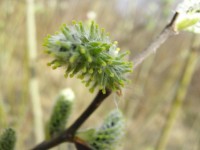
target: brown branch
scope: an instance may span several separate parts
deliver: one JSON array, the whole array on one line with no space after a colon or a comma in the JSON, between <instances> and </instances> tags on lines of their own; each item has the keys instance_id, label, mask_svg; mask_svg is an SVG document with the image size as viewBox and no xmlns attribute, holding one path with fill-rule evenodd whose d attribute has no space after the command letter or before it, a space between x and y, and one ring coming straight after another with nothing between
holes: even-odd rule
<instances>
[{"instance_id":1,"label":"brown branch","mask_svg":"<svg viewBox=\"0 0 200 150\"><path fill-rule=\"evenodd\" d=\"M78 143L75 144L77 150L92 150L92 149L82 144Z\"/></svg>"},{"instance_id":2,"label":"brown branch","mask_svg":"<svg viewBox=\"0 0 200 150\"><path fill-rule=\"evenodd\" d=\"M92 148L87 144L89 143L87 143L78 137L74 137L76 138L74 145L75 144L77 150L92 150Z\"/></svg>"},{"instance_id":3,"label":"brown branch","mask_svg":"<svg viewBox=\"0 0 200 150\"><path fill-rule=\"evenodd\" d=\"M155 53L162 44L171 36L177 34L176 29L175 30L174 25L178 16L178 15L177 11L172 18L170 22L163 30L157 38L155 39L154 40L150 45L139 54L137 55L133 58L134 68L135 68L140 64L149 56L151 55L149 54Z\"/></svg>"},{"instance_id":4,"label":"brown branch","mask_svg":"<svg viewBox=\"0 0 200 150\"><path fill-rule=\"evenodd\" d=\"M106 94L103 94L100 90L94 99L91 103L86 109L76 120L69 128L64 131L58 136L48 141L45 141L34 147L32 150L45 150L56 146L64 142L70 142L77 143L76 140L75 136L74 138L76 132L79 128L89 117L100 105L105 99L106 98L111 94L111 91L107 89L106 92Z\"/></svg>"}]
</instances>

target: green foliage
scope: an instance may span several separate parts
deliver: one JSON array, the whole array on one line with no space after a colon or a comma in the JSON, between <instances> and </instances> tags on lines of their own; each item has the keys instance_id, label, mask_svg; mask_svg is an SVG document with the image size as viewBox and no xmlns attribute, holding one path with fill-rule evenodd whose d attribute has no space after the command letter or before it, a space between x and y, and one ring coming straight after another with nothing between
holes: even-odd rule
<instances>
[{"instance_id":1,"label":"green foliage","mask_svg":"<svg viewBox=\"0 0 200 150\"><path fill-rule=\"evenodd\" d=\"M14 150L15 145L16 141L16 134L15 132L12 128L8 128L4 130L0 136L0 150Z\"/></svg>"},{"instance_id":2,"label":"green foliage","mask_svg":"<svg viewBox=\"0 0 200 150\"><path fill-rule=\"evenodd\" d=\"M86 86L90 86L90 90L92 93L97 86L104 94L107 88L113 90L119 90L123 87L125 82L127 82L126 73L131 72L132 70L132 64L122 59L129 53L126 52L119 54L119 49L117 46L117 42L111 42L109 38L108 34L105 33L104 29L100 29L98 25L92 22L90 26L79 23L73 22L73 26L68 26L64 25L61 27L61 31L51 36L50 34L45 40L44 45L47 49L46 52L50 54L54 57L53 61L48 64L54 69L63 66L67 68L65 74L66 78L69 74L72 78L75 74L79 78L84 82Z\"/></svg>"},{"instance_id":3,"label":"green foliage","mask_svg":"<svg viewBox=\"0 0 200 150\"><path fill-rule=\"evenodd\" d=\"M124 134L124 126L125 124L124 119L122 114L119 110L115 110L111 112L110 112L106 118L105 119L102 125L97 129L90 129L81 133L78 133L77 135L84 140L89 143L90 146L95 150L111 150L115 149L116 145L117 147L122 138Z\"/></svg>"},{"instance_id":4,"label":"green foliage","mask_svg":"<svg viewBox=\"0 0 200 150\"><path fill-rule=\"evenodd\" d=\"M49 121L46 126L46 139L49 139L57 135L63 131L64 130L71 113L72 106L73 102L74 96L72 91L68 89L62 91L61 92L58 96L58 97Z\"/></svg>"}]
</instances>

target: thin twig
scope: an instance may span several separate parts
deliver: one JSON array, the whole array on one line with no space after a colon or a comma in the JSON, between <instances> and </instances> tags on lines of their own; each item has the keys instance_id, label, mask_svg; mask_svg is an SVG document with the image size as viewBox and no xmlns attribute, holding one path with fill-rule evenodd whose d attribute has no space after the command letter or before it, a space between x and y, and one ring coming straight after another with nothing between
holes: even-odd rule
<instances>
[{"instance_id":1,"label":"thin twig","mask_svg":"<svg viewBox=\"0 0 200 150\"><path fill-rule=\"evenodd\" d=\"M140 64L149 56L151 55L149 54L155 53L162 44L171 36L177 34L177 33L174 28L174 25L178 16L178 15L177 11L172 18L170 22L163 30L157 38L155 39L154 40L150 45L139 54L137 55L133 58L134 68L135 68Z\"/></svg>"},{"instance_id":2,"label":"thin twig","mask_svg":"<svg viewBox=\"0 0 200 150\"><path fill-rule=\"evenodd\" d=\"M48 141L45 141L33 148L32 150L45 150L56 146L62 143L67 141L70 142L76 143L76 139L74 138L75 134L75 133L79 128L89 117L100 105L105 99L106 98L111 94L111 91L107 89L106 92L106 94L103 94L100 90L92 102L86 109L76 120L69 128L64 131L58 136Z\"/></svg>"}]
</instances>

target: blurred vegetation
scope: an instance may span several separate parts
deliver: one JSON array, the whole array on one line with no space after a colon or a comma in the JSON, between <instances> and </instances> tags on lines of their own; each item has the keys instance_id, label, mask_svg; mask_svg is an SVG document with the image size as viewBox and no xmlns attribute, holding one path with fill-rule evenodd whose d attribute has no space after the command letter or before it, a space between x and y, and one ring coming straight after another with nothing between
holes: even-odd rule
<instances>
[{"instance_id":1,"label":"blurred vegetation","mask_svg":"<svg viewBox=\"0 0 200 150\"><path fill-rule=\"evenodd\" d=\"M178 1L168 0L134 0L86 0L82 1L78 0L35 0L35 11L37 43L37 57L35 61L35 65L40 97L43 116L43 124L48 119L57 94L62 89L68 87L72 88L75 92L76 96L74 111L69 123L76 119L79 115L89 103L95 94L91 94L78 79L65 79L63 75L63 68L53 71L45 65L50 59L43 53L44 47L42 47L43 39L46 35L54 33L63 23L70 24L72 20L77 20L87 21L94 17L98 24L106 29L114 40L117 40L122 51L129 49L131 53L130 59L148 45L156 35L158 35L172 15ZM157 53L148 58L140 67L138 67L130 77L132 83L126 86L123 92L123 96L119 98L114 94L94 113L84 125L85 128L103 121L102 118L113 108L118 107L122 109L127 119L127 132L125 138L122 142L123 149L130 150L154 150L167 119L168 114L171 112L174 98L177 94L179 85L187 58L193 48L192 43L193 35L190 33L181 33L181 34L168 40L160 49ZM10 126L18 132L17 149L27 149L34 146L36 143L34 126L33 122L34 118L29 88L29 83L31 76L29 67L30 63L28 54L27 35L26 25L27 21L26 13L27 9L27 2L20 0L0 0L0 102L0 130L8 126ZM191 82L187 85L184 98L178 114L168 136L168 140L166 145L166 149L175 150L200 150L200 112L199 108L200 104L200 66L198 61L191 77ZM199 51L200 44L196 43L194 48ZM199 59L199 52L197 58Z\"/></svg>"}]
</instances>

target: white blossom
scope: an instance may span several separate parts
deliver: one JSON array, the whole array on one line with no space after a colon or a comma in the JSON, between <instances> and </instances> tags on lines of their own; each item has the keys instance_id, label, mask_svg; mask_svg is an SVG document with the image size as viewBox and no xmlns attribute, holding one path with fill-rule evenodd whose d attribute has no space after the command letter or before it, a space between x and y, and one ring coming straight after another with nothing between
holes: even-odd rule
<instances>
[{"instance_id":1,"label":"white blossom","mask_svg":"<svg viewBox=\"0 0 200 150\"><path fill-rule=\"evenodd\" d=\"M184 30L191 31L196 33L200 33L200 4L200 0L184 0L183 2L179 4L176 10L179 14L179 15L176 21L176 29L179 30Z\"/></svg>"}]
</instances>

